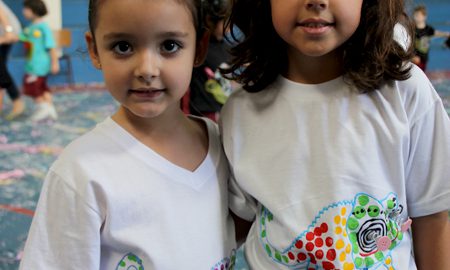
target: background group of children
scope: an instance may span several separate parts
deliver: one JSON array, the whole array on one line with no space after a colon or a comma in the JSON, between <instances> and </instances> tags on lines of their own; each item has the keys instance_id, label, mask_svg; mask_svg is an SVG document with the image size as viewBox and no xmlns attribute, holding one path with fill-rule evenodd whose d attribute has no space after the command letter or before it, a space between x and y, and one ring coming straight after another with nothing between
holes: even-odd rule
<instances>
[{"instance_id":1,"label":"background group of children","mask_svg":"<svg viewBox=\"0 0 450 270\"><path fill-rule=\"evenodd\" d=\"M58 54L54 37L52 31L47 23L42 19L47 13L47 9L43 0L25 0L23 3L23 16L32 23L22 30L20 23L15 15L2 0L0 3L0 21L2 32L0 40L0 51L1 55L0 64L0 106L2 110L4 90L5 88L12 102L12 110L5 118L8 120L12 120L22 115L25 111L25 103L10 74L7 67L7 60L12 44L18 41L23 42L26 50L26 57L25 74L23 80L23 93L34 100L36 108L31 117L31 121L39 121L47 119L57 120L57 113L53 101L51 92L47 84L47 77L50 73L55 74L59 72Z\"/></svg>"},{"instance_id":2,"label":"background group of children","mask_svg":"<svg viewBox=\"0 0 450 270\"><path fill-rule=\"evenodd\" d=\"M440 98L423 71L411 63L414 47L403 47L394 40L394 27L400 22L412 37L413 27L404 14L404 1L326 0L233 0L227 26L241 28L243 35L231 50L232 58L224 73L243 85L227 99L217 126L211 119L184 114L179 105L191 82L192 70L201 66L206 57L210 31L205 25L203 9L219 0L89 0L89 30L85 37L93 66L102 71L107 89L119 104L118 110L93 129L68 145L48 171L27 240L20 269L120 269L326 269L432 269L449 270L450 230L448 216L450 201L450 166L450 121ZM235 232L245 242L239 248L236 244Z\"/></svg>"}]
</instances>

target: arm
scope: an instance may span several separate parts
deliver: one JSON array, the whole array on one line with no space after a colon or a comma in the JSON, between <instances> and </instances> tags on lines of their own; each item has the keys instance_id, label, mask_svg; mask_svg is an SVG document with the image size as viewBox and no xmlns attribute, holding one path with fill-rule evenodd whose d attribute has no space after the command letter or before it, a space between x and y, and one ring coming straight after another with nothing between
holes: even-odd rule
<instances>
[{"instance_id":1,"label":"arm","mask_svg":"<svg viewBox=\"0 0 450 270\"><path fill-rule=\"evenodd\" d=\"M445 270L450 269L450 261L448 258L450 254L450 229L449 216L447 211L443 211L432 215L415 218L413 220L412 227L414 250L416 263L419 270L425 270L429 269L440 270Z\"/></svg>"},{"instance_id":2,"label":"arm","mask_svg":"<svg viewBox=\"0 0 450 270\"><path fill-rule=\"evenodd\" d=\"M435 30L435 32L434 36L437 37L450 37L450 32L441 31L437 30Z\"/></svg>"},{"instance_id":3,"label":"arm","mask_svg":"<svg viewBox=\"0 0 450 270\"><path fill-rule=\"evenodd\" d=\"M59 65L59 61L58 50L56 48L52 48L51 50L50 48L51 67L51 72L52 74L56 74L58 73L60 69Z\"/></svg>"},{"instance_id":4,"label":"arm","mask_svg":"<svg viewBox=\"0 0 450 270\"><path fill-rule=\"evenodd\" d=\"M99 213L82 197L58 175L50 171L44 182L33 220L27 238L23 255L19 269L22 270L53 270L100 269L100 258L101 240L100 232L103 220Z\"/></svg>"},{"instance_id":5,"label":"arm","mask_svg":"<svg viewBox=\"0 0 450 270\"><path fill-rule=\"evenodd\" d=\"M7 43L12 43L18 41L18 37L13 31L12 27L9 22L8 17L5 12L2 6L0 6L0 21L1 27L5 28L4 29L4 33L6 33L1 37L0 38L0 44Z\"/></svg>"}]
</instances>

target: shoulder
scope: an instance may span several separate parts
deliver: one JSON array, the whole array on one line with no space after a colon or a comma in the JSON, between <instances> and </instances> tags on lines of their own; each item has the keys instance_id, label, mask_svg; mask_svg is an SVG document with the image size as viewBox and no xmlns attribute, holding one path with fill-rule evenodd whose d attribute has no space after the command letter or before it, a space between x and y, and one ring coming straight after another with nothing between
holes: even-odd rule
<instances>
[{"instance_id":1,"label":"shoulder","mask_svg":"<svg viewBox=\"0 0 450 270\"><path fill-rule=\"evenodd\" d=\"M45 33L50 32L52 31L48 23L44 21L42 22L40 22L33 25L33 28L36 29L37 29Z\"/></svg>"},{"instance_id":2,"label":"shoulder","mask_svg":"<svg viewBox=\"0 0 450 270\"><path fill-rule=\"evenodd\" d=\"M106 121L99 124L95 127L81 136L69 143L64 149L52 167L59 167L61 166L66 167L68 163L71 166L82 166L82 164L93 164L95 161L104 160L112 150L115 144L105 135L107 133L108 127L105 123Z\"/></svg>"},{"instance_id":3,"label":"shoulder","mask_svg":"<svg viewBox=\"0 0 450 270\"><path fill-rule=\"evenodd\" d=\"M218 138L219 136L219 129L217 123L206 117L195 116L193 115L189 115L189 118L194 121L198 123L202 130L203 130L207 133L205 134L211 141L211 138Z\"/></svg>"},{"instance_id":4,"label":"shoulder","mask_svg":"<svg viewBox=\"0 0 450 270\"><path fill-rule=\"evenodd\" d=\"M431 108L435 106L436 102L440 100L440 98L433 86L431 82L423 71L414 64L409 64L411 65L410 76L407 80L401 81L395 81L393 89L391 87L387 87L388 91L393 91L395 95L398 95L406 112L412 120L427 111Z\"/></svg>"},{"instance_id":5,"label":"shoulder","mask_svg":"<svg viewBox=\"0 0 450 270\"><path fill-rule=\"evenodd\" d=\"M425 26L426 30L430 31L434 31L435 30L433 26L429 25L426 25L426 28Z\"/></svg>"},{"instance_id":6,"label":"shoulder","mask_svg":"<svg viewBox=\"0 0 450 270\"><path fill-rule=\"evenodd\" d=\"M262 90L257 92L249 92L242 88L240 88L234 91L227 100L222 109L221 114L227 114L234 110L257 110L268 105L274 101L276 96L280 94L282 89L284 87L277 78L273 83Z\"/></svg>"},{"instance_id":7,"label":"shoulder","mask_svg":"<svg viewBox=\"0 0 450 270\"><path fill-rule=\"evenodd\" d=\"M410 77L403 81L397 81L396 83L398 87L404 95L404 96L410 100L417 100L419 99L427 102L434 103L439 97L435 91L433 86L431 82L425 73L419 68L413 64L409 64L411 67L410 73Z\"/></svg>"}]
</instances>

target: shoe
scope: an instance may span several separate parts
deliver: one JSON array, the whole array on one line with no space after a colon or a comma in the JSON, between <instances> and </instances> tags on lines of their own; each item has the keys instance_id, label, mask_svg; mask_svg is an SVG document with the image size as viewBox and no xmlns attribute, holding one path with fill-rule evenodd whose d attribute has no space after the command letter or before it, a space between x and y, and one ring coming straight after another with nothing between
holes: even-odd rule
<instances>
[{"instance_id":1,"label":"shoe","mask_svg":"<svg viewBox=\"0 0 450 270\"><path fill-rule=\"evenodd\" d=\"M10 121L15 119L22 115L25 111L25 103L20 99L13 101L13 108L11 112L4 118L9 121Z\"/></svg>"},{"instance_id":2,"label":"shoe","mask_svg":"<svg viewBox=\"0 0 450 270\"><path fill-rule=\"evenodd\" d=\"M52 104L50 104L49 107L49 114L51 115L49 115L52 120L57 120L58 116L55 106Z\"/></svg>"},{"instance_id":3,"label":"shoe","mask_svg":"<svg viewBox=\"0 0 450 270\"><path fill-rule=\"evenodd\" d=\"M55 109L53 105L48 103L40 103L42 104L38 104L37 107L36 111L31 118L31 121L36 122L37 122L48 119L56 120L57 118L57 114Z\"/></svg>"}]
</instances>

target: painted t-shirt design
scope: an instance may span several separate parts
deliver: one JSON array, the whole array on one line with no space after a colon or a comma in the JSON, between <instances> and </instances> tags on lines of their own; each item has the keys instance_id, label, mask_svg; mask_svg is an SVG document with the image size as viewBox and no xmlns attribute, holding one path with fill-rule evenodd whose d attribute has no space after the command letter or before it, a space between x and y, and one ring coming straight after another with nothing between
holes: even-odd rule
<instances>
[{"instance_id":1,"label":"painted t-shirt design","mask_svg":"<svg viewBox=\"0 0 450 270\"><path fill-rule=\"evenodd\" d=\"M270 242L267 227L274 217L264 206L261 215L260 238L268 256L277 263L288 266L293 269L340 269L344 270L361 269L374 269L382 266L386 269L391 270L395 269L390 252L397 247L403 238L404 234L409 228L411 220L402 217L403 207L398 204L397 194L389 193L384 199L378 200L367 194L360 193L356 195L352 201L343 201L332 204L322 209L310 226L297 237L287 249L281 251L273 247Z\"/></svg>"},{"instance_id":2,"label":"painted t-shirt design","mask_svg":"<svg viewBox=\"0 0 450 270\"><path fill-rule=\"evenodd\" d=\"M141 259L139 257L132 253L128 253L121 259L116 268L116 270L126 270L130 269L137 270L144 270L143 264Z\"/></svg>"},{"instance_id":3,"label":"painted t-shirt design","mask_svg":"<svg viewBox=\"0 0 450 270\"><path fill-rule=\"evenodd\" d=\"M235 264L236 257L235 252L235 250L233 249L230 256L223 259L210 269L213 270L224 270L233 269Z\"/></svg>"},{"instance_id":4,"label":"painted t-shirt design","mask_svg":"<svg viewBox=\"0 0 450 270\"><path fill-rule=\"evenodd\" d=\"M128 253L124 256L122 258L119 262L116 268L116 270L144 270L144 267L142 259L141 259L136 255L130 252L131 253ZM235 261L235 250L232 250L231 256L229 258L227 257L223 259L211 268L211 270L225 270L232 269L234 265Z\"/></svg>"}]
</instances>

